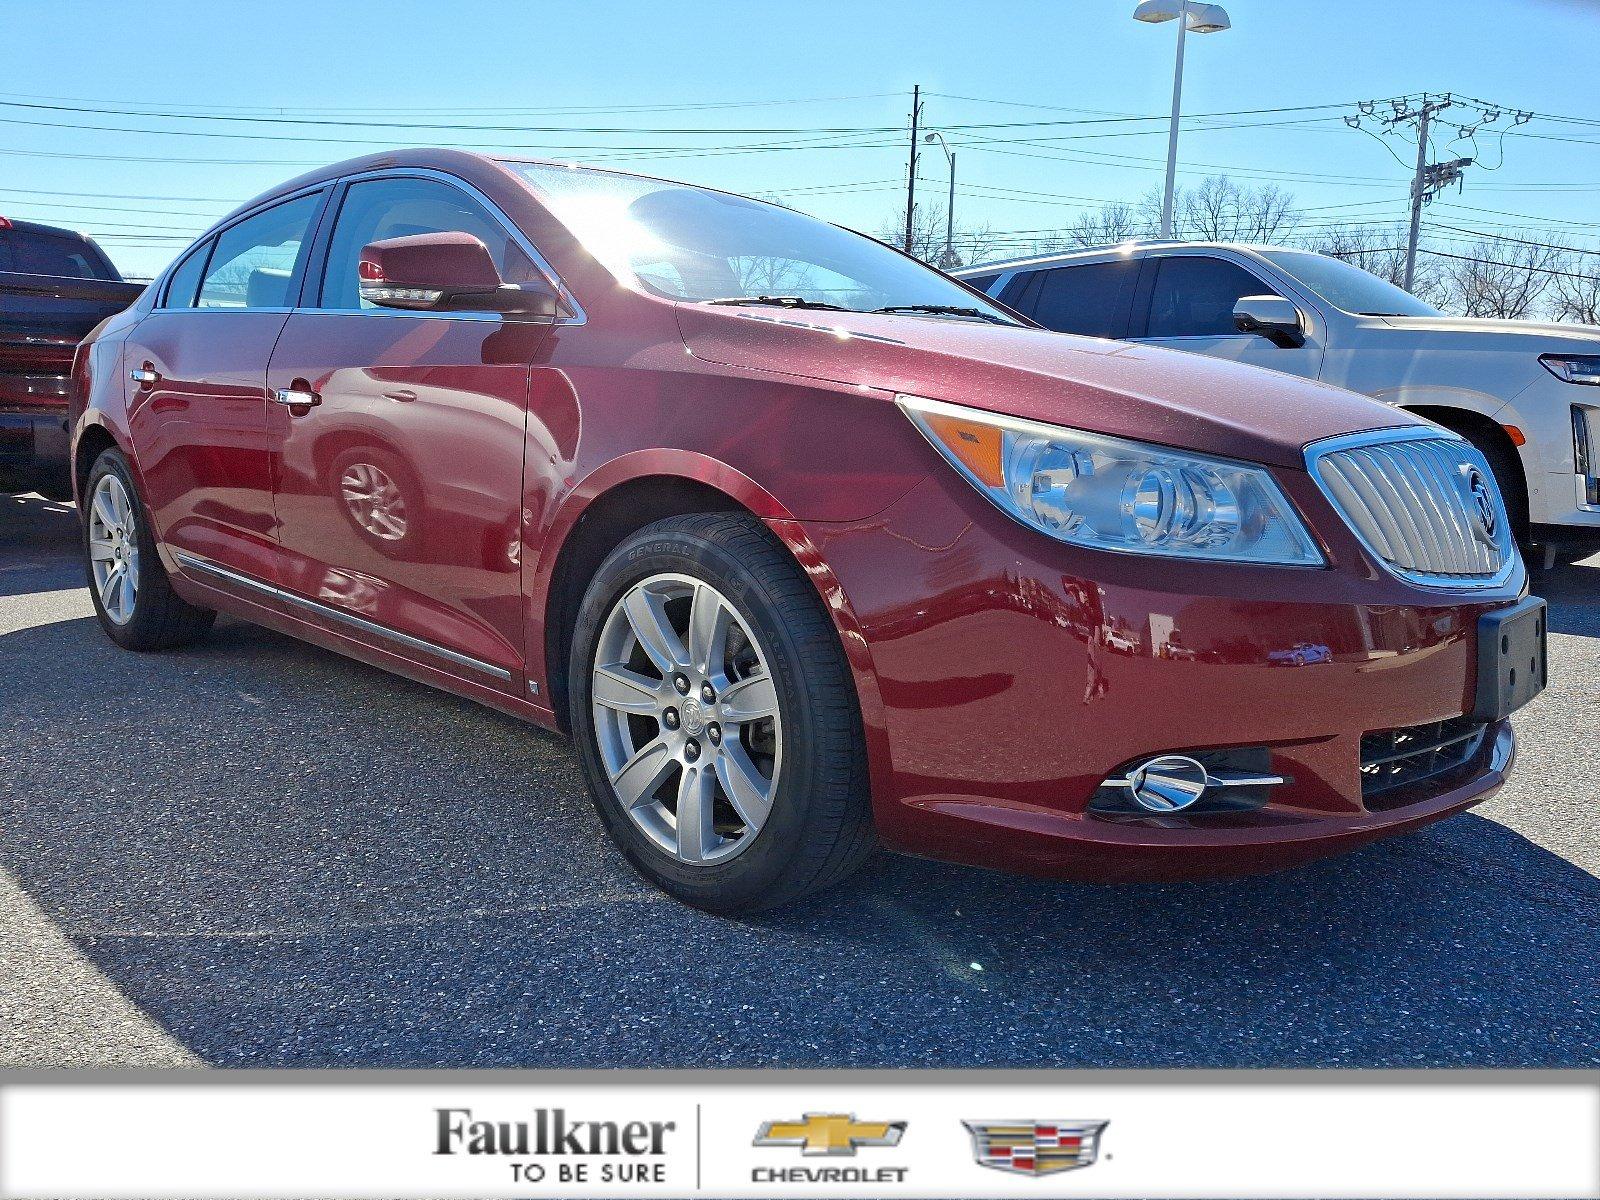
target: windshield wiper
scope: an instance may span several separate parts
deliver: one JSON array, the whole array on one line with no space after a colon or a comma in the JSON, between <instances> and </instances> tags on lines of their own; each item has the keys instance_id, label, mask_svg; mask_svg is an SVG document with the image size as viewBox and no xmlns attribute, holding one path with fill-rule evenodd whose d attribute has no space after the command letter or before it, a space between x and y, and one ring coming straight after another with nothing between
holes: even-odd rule
<instances>
[{"instance_id":1,"label":"windshield wiper","mask_svg":"<svg viewBox=\"0 0 1600 1200\"><path fill-rule=\"evenodd\" d=\"M861 311L828 302L815 300L800 296L776 296L758 295L712 299L704 302L709 304L734 306L745 305L767 305L797 309L825 310L847 312Z\"/></svg>"},{"instance_id":2,"label":"windshield wiper","mask_svg":"<svg viewBox=\"0 0 1600 1200\"><path fill-rule=\"evenodd\" d=\"M910 313L975 317L995 324L1012 325L1016 323L998 316L972 307L939 304L905 304L884 306L869 311L881 314Z\"/></svg>"}]
</instances>

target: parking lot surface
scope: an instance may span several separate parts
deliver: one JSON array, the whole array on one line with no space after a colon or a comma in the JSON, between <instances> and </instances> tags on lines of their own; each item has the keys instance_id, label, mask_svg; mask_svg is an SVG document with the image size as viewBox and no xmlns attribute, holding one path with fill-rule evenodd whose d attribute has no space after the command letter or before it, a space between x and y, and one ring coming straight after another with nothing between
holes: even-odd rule
<instances>
[{"instance_id":1,"label":"parking lot surface","mask_svg":"<svg viewBox=\"0 0 1600 1200\"><path fill-rule=\"evenodd\" d=\"M1522 750L1515 780L1492 803L1417 834L1279 876L1195 884L1109 887L1046 882L884 855L844 887L797 906L743 920L707 917L646 887L604 840L565 742L484 708L226 617L204 643L179 653L142 656L119 651L97 629L80 573L71 508L32 497L0 497L0 1065L883 1067L902 1066L1567 1066L1600 1062L1600 558L1540 581L1552 604L1551 689L1517 718Z\"/></svg>"}]
</instances>

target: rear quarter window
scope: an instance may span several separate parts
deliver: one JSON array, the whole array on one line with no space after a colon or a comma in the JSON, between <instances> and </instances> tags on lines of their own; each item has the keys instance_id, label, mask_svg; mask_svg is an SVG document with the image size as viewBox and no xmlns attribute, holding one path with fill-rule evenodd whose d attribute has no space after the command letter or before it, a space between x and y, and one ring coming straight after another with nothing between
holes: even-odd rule
<instances>
[{"instance_id":1,"label":"rear quarter window","mask_svg":"<svg viewBox=\"0 0 1600 1200\"><path fill-rule=\"evenodd\" d=\"M988 294L992 286L999 279L999 273L964 277L962 281L971 287Z\"/></svg>"},{"instance_id":2,"label":"rear quarter window","mask_svg":"<svg viewBox=\"0 0 1600 1200\"><path fill-rule=\"evenodd\" d=\"M1055 331L1102 338L1114 338L1123 334L1133 283L1139 267L1134 259L1109 261L1043 270L1041 286L1028 297L1029 315L1045 327Z\"/></svg>"},{"instance_id":3,"label":"rear quarter window","mask_svg":"<svg viewBox=\"0 0 1600 1200\"><path fill-rule=\"evenodd\" d=\"M4 269L20 272L70 278L116 280L121 278L93 245L85 240L64 235L21 229L13 229L0 234L0 264L5 264Z\"/></svg>"}]
</instances>

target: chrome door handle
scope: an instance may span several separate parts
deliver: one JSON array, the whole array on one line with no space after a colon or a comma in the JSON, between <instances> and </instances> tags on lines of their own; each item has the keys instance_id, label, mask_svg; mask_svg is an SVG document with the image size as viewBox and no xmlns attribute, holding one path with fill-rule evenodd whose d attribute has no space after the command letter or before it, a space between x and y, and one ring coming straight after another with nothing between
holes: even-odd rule
<instances>
[{"instance_id":1,"label":"chrome door handle","mask_svg":"<svg viewBox=\"0 0 1600 1200\"><path fill-rule=\"evenodd\" d=\"M320 405L321 401L320 395L313 391L288 388L280 388L275 391L272 398L275 402L286 407L310 407Z\"/></svg>"},{"instance_id":2,"label":"chrome door handle","mask_svg":"<svg viewBox=\"0 0 1600 1200\"><path fill-rule=\"evenodd\" d=\"M144 385L154 384L161 380L160 373L147 368L136 368L130 370L129 377L132 381Z\"/></svg>"}]
</instances>

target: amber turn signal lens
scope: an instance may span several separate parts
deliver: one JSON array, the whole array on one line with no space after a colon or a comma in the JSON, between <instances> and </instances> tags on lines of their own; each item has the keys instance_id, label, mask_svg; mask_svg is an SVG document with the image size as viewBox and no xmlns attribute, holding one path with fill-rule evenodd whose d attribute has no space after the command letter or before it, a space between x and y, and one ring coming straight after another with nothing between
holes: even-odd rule
<instances>
[{"instance_id":1,"label":"amber turn signal lens","mask_svg":"<svg viewBox=\"0 0 1600 1200\"><path fill-rule=\"evenodd\" d=\"M1503 428L1515 446L1520 447L1525 445L1527 441L1526 437L1522 430L1515 425L1503 425Z\"/></svg>"},{"instance_id":2,"label":"amber turn signal lens","mask_svg":"<svg viewBox=\"0 0 1600 1200\"><path fill-rule=\"evenodd\" d=\"M999 428L949 416L929 413L923 418L929 430L983 485L999 488L1004 486L1002 463L1002 432Z\"/></svg>"}]
</instances>

